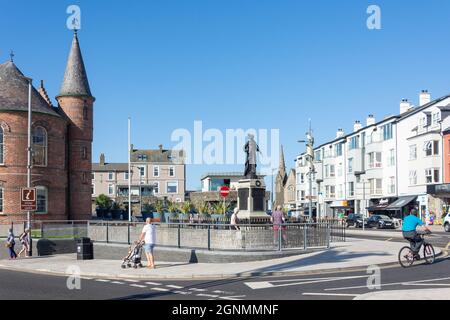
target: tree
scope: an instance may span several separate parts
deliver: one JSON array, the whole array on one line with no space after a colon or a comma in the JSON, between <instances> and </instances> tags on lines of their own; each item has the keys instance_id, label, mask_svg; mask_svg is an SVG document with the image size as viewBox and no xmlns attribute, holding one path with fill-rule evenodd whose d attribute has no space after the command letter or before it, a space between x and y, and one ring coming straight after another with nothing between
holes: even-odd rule
<instances>
[{"instance_id":1,"label":"tree","mask_svg":"<svg viewBox=\"0 0 450 320\"><path fill-rule=\"evenodd\" d=\"M111 205L111 199L107 196L104 194L100 194L96 199L96 205L97 205L102 209L109 209Z\"/></svg>"},{"instance_id":2,"label":"tree","mask_svg":"<svg viewBox=\"0 0 450 320\"><path fill-rule=\"evenodd\" d=\"M174 201L169 201L168 204L168 210L170 213L174 213L178 212L178 207L177 203L173 202Z\"/></svg>"},{"instance_id":3,"label":"tree","mask_svg":"<svg viewBox=\"0 0 450 320\"><path fill-rule=\"evenodd\" d=\"M181 206L181 212L184 214L189 214L193 208L193 206L191 202L189 201L185 201Z\"/></svg>"},{"instance_id":4,"label":"tree","mask_svg":"<svg viewBox=\"0 0 450 320\"><path fill-rule=\"evenodd\" d=\"M155 204L154 203L154 207L157 213L163 213L164 209L164 205L162 201L161 200L157 200Z\"/></svg>"}]
</instances>

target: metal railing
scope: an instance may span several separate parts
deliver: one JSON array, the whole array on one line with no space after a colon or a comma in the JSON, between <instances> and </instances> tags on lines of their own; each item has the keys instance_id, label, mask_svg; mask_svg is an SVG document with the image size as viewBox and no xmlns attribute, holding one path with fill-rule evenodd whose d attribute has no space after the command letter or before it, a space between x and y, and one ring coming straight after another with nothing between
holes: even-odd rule
<instances>
[{"instance_id":1,"label":"metal railing","mask_svg":"<svg viewBox=\"0 0 450 320\"><path fill-rule=\"evenodd\" d=\"M306 249L321 247L330 247L331 243L345 241L345 226L333 221L310 223L287 223L280 225L273 225L264 219L255 223L241 221L238 226L232 225L226 219L207 223L199 221L191 223L182 222L156 223L156 245L164 247L226 251L277 251L295 249ZM96 242L120 244L130 244L139 239L144 223L136 222L110 221L92 221L34 221L31 229L32 239L71 239L83 237L87 237ZM27 222L17 222L12 226L17 237L24 229ZM11 225L0 225L0 237L6 237L8 229Z\"/></svg>"},{"instance_id":2,"label":"metal railing","mask_svg":"<svg viewBox=\"0 0 450 320\"><path fill-rule=\"evenodd\" d=\"M320 247L330 247L331 243L345 241L345 227L326 223L299 224L295 223L278 225L266 224L241 224L237 226L223 223L216 224L204 223L156 223L156 245L176 248L233 251L239 250L268 251L292 249L305 249ZM102 221L102 222L89 222L89 236L93 241L108 243L129 244L140 237L144 223L129 223Z\"/></svg>"}]
</instances>

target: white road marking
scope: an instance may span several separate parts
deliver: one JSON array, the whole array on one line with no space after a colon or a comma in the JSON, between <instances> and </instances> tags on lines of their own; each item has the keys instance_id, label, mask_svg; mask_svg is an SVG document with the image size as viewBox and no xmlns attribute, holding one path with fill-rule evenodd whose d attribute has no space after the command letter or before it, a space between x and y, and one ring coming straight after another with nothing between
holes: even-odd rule
<instances>
[{"instance_id":1,"label":"white road marking","mask_svg":"<svg viewBox=\"0 0 450 320\"><path fill-rule=\"evenodd\" d=\"M233 296L223 297L219 297L219 299L230 300L244 300L242 299L238 299L244 297L245 297L245 295L242 295L238 296Z\"/></svg>"},{"instance_id":2,"label":"white road marking","mask_svg":"<svg viewBox=\"0 0 450 320\"><path fill-rule=\"evenodd\" d=\"M122 285L126 283L118 281L113 281L110 283L115 284L121 284Z\"/></svg>"},{"instance_id":3,"label":"white road marking","mask_svg":"<svg viewBox=\"0 0 450 320\"><path fill-rule=\"evenodd\" d=\"M197 296L202 297L206 297L215 298L219 297L219 295L205 294L197 294Z\"/></svg>"},{"instance_id":4,"label":"white road marking","mask_svg":"<svg viewBox=\"0 0 450 320\"><path fill-rule=\"evenodd\" d=\"M104 279L97 279L94 281L101 282L110 282L110 280Z\"/></svg>"},{"instance_id":5,"label":"white road marking","mask_svg":"<svg viewBox=\"0 0 450 320\"><path fill-rule=\"evenodd\" d=\"M303 295L310 296L342 296L355 297L360 296L357 294L343 294L335 293L337 294L329 293L303 293Z\"/></svg>"},{"instance_id":6,"label":"white road marking","mask_svg":"<svg viewBox=\"0 0 450 320\"><path fill-rule=\"evenodd\" d=\"M431 283L402 283L402 285L407 286L450 286L450 283L446 284L436 283L437 284Z\"/></svg>"},{"instance_id":7,"label":"white road marking","mask_svg":"<svg viewBox=\"0 0 450 320\"><path fill-rule=\"evenodd\" d=\"M182 286L172 285L166 285L166 287L177 289L182 289L183 287Z\"/></svg>"},{"instance_id":8,"label":"white road marking","mask_svg":"<svg viewBox=\"0 0 450 320\"><path fill-rule=\"evenodd\" d=\"M368 274L363 276L358 276L338 277L318 278L302 279L280 280L268 282L267 281L259 282L245 282L246 285L255 290L257 289L261 289L277 287L292 286L298 285L318 283L338 281L352 279L364 278L368 278ZM276 284L282 282L288 282L290 281L299 281L297 282L288 283L282 284Z\"/></svg>"},{"instance_id":9,"label":"white road marking","mask_svg":"<svg viewBox=\"0 0 450 320\"><path fill-rule=\"evenodd\" d=\"M89 277L81 277L81 279L86 280L93 280L93 278Z\"/></svg>"},{"instance_id":10,"label":"white road marking","mask_svg":"<svg viewBox=\"0 0 450 320\"><path fill-rule=\"evenodd\" d=\"M123 279L124 281L133 283L140 282L137 280L127 279Z\"/></svg>"},{"instance_id":11,"label":"white road marking","mask_svg":"<svg viewBox=\"0 0 450 320\"><path fill-rule=\"evenodd\" d=\"M149 285L154 285L158 286L163 285L161 283L151 282L144 282Z\"/></svg>"},{"instance_id":12,"label":"white road marking","mask_svg":"<svg viewBox=\"0 0 450 320\"><path fill-rule=\"evenodd\" d=\"M412 284L429 282L446 280L450 279L450 277L445 277L447 278L439 278L433 279L421 280L406 282L399 282L383 284L379 285L382 287L397 285ZM326 291L336 291L341 290L356 289L367 288L367 284L363 286L344 287L338 288L330 288L324 290Z\"/></svg>"},{"instance_id":13,"label":"white road marking","mask_svg":"<svg viewBox=\"0 0 450 320\"><path fill-rule=\"evenodd\" d=\"M151 288L151 290L164 292L168 292L171 290L164 288Z\"/></svg>"},{"instance_id":14,"label":"white road marking","mask_svg":"<svg viewBox=\"0 0 450 320\"><path fill-rule=\"evenodd\" d=\"M232 294L232 292L227 292L219 290L215 290L214 292L213 290L213 293L224 294Z\"/></svg>"},{"instance_id":15,"label":"white road marking","mask_svg":"<svg viewBox=\"0 0 450 320\"><path fill-rule=\"evenodd\" d=\"M145 288L148 286L136 284L130 284L130 286L140 288Z\"/></svg>"},{"instance_id":16,"label":"white road marking","mask_svg":"<svg viewBox=\"0 0 450 320\"><path fill-rule=\"evenodd\" d=\"M198 292L204 292L208 290L205 289L191 288L188 290Z\"/></svg>"},{"instance_id":17,"label":"white road marking","mask_svg":"<svg viewBox=\"0 0 450 320\"><path fill-rule=\"evenodd\" d=\"M181 291L173 291L174 293L184 295L188 295L193 294L191 292Z\"/></svg>"}]
</instances>

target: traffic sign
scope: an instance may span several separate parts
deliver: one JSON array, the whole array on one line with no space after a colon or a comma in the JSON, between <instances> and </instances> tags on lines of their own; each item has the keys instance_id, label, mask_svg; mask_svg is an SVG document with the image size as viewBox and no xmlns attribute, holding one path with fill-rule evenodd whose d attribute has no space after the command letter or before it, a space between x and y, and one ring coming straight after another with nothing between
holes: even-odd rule
<instances>
[{"instance_id":1,"label":"traffic sign","mask_svg":"<svg viewBox=\"0 0 450 320\"><path fill-rule=\"evenodd\" d=\"M21 202L20 200L21 206L21 210L24 211L36 211L37 207L36 194L36 188L21 188Z\"/></svg>"},{"instance_id":2,"label":"traffic sign","mask_svg":"<svg viewBox=\"0 0 450 320\"><path fill-rule=\"evenodd\" d=\"M230 188L227 186L222 186L220 189L220 196L224 198L227 198L228 197L230 192Z\"/></svg>"}]
</instances>

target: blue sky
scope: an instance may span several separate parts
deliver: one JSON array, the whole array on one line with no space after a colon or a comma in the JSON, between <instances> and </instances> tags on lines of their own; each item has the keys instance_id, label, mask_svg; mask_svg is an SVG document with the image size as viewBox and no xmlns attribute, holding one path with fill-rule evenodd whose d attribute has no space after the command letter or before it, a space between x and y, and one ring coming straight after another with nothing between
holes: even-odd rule
<instances>
[{"instance_id":1,"label":"blue sky","mask_svg":"<svg viewBox=\"0 0 450 320\"><path fill-rule=\"evenodd\" d=\"M399 101L404 97L417 104L419 90L428 89L434 98L450 93L450 21L448 17L450 2L442 0L418 1L405 0L387 1L348 0L344 1L231 0L87 1L1 1L0 24L0 61L7 61L10 48L15 51L15 62L24 73L37 81L44 78L50 97L56 96L62 79L72 35L66 27L66 7L71 4L80 5L82 12L82 29L79 36L92 91L97 100L95 106L94 161L102 151L110 162L125 162L127 158L127 116L133 118L133 144L141 148L156 148L160 144L171 147L170 133L177 128L192 130L195 120L202 120L205 128L229 129L239 128L280 129L280 142L284 145L287 165L292 168L295 156L304 148L295 141L304 137L309 117L312 121L317 144L333 138L338 127L350 132L355 119L363 121L370 112L378 119L397 112ZM243 170L242 166L191 165L187 167L188 189L200 188L200 174L211 171ZM366 29L367 7L372 4L380 5L382 12L382 30Z\"/></svg>"}]
</instances>

